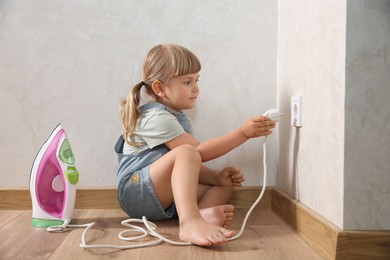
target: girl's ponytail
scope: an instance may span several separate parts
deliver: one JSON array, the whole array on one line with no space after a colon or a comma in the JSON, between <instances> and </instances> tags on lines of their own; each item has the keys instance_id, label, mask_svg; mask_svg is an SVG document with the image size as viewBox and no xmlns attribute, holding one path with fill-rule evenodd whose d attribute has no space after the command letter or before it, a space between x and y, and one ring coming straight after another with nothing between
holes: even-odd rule
<instances>
[{"instance_id":1,"label":"girl's ponytail","mask_svg":"<svg viewBox=\"0 0 390 260\"><path fill-rule=\"evenodd\" d=\"M122 129L123 133L123 137L126 143L130 145L138 145L135 143L131 142L130 138L134 133L139 113L140 113L139 108L141 93L140 93L142 86L146 83L141 82L132 87L127 97L128 98L123 98L120 102L120 109Z\"/></svg>"}]
</instances>

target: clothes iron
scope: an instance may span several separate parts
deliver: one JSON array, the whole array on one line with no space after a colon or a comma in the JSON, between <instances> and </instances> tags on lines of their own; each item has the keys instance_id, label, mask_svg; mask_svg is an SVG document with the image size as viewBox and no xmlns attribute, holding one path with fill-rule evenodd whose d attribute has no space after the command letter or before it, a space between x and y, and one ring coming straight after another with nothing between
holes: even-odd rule
<instances>
[{"instance_id":1,"label":"clothes iron","mask_svg":"<svg viewBox=\"0 0 390 260\"><path fill-rule=\"evenodd\" d=\"M70 220L75 203L76 193L76 185L80 176L75 166L75 159L65 132L59 123L47 140L40 149L34 161L30 175L30 191L32 202L32 226L46 227L63 224L65 220Z\"/></svg>"}]
</instances>

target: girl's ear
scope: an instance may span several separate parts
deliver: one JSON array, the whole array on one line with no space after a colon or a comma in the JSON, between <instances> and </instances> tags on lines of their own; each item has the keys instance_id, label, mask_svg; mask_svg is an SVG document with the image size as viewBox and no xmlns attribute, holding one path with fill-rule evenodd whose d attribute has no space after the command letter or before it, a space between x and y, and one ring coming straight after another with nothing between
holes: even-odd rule
<instances>
[{"instance_id":1,"label":"girl's ear","mask_svg":"<svg viewBox=\"0 0 390 260\"><path fill-rule=\"evenodd\" d=\"M153 80L152 87L151 85L153 91L155 95L162 97L166 95L165 94L164 90L165 90L164 86L159 80L155 80L154 82Z\"/></svg>"}]
</instances>

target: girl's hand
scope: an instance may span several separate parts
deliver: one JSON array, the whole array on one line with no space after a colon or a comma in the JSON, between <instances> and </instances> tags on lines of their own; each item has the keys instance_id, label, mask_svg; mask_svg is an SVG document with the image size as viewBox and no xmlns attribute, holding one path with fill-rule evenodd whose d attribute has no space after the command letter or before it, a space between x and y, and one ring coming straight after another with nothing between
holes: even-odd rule
<instances>
[{"instance_id":1,"label":"girl's hand","mask_svg":"<svg viewBox=\"0 0 390 260\"><path fill-rule=\"evenodd\" d=\"M239 128L244 136L249 139L250 138L258 137L262 136L266 136L272 133L271 129L275 128L276 122L269 119L268 117L264 116L255 116L243 123Z\"/></svg>"},{"instance_id":2,"label":"girl's hand","mask_svg":"<svg viewBox=\"0 0 390 260\"><path fill-rule=\"evenodd\" d=\"M234 186L236 187L240 187L242 182L244 181L244 179L243 175L240 171L240 170L234 167L227 167L220 171L221 182L228 182Z\"/></svg>"}]
</instances>

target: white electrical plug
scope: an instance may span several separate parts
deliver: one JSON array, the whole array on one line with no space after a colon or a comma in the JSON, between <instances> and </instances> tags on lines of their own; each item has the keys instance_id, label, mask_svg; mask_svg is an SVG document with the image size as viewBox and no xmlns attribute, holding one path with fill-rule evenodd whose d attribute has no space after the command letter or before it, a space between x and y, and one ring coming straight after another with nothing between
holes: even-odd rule
<instances>
[{"instance_id":1,"label":"white electrical plug","mask_svg":"<svg viewBox=\"0 0 390 260\"><path fill-rule=\"evenodd\" d=\"M271 109L267 111L262 115L267 117L269 118L273 121L279 121L279 118L284 115L283 113L279 113L277 109Z\"/></svg>"}]
</instances>

